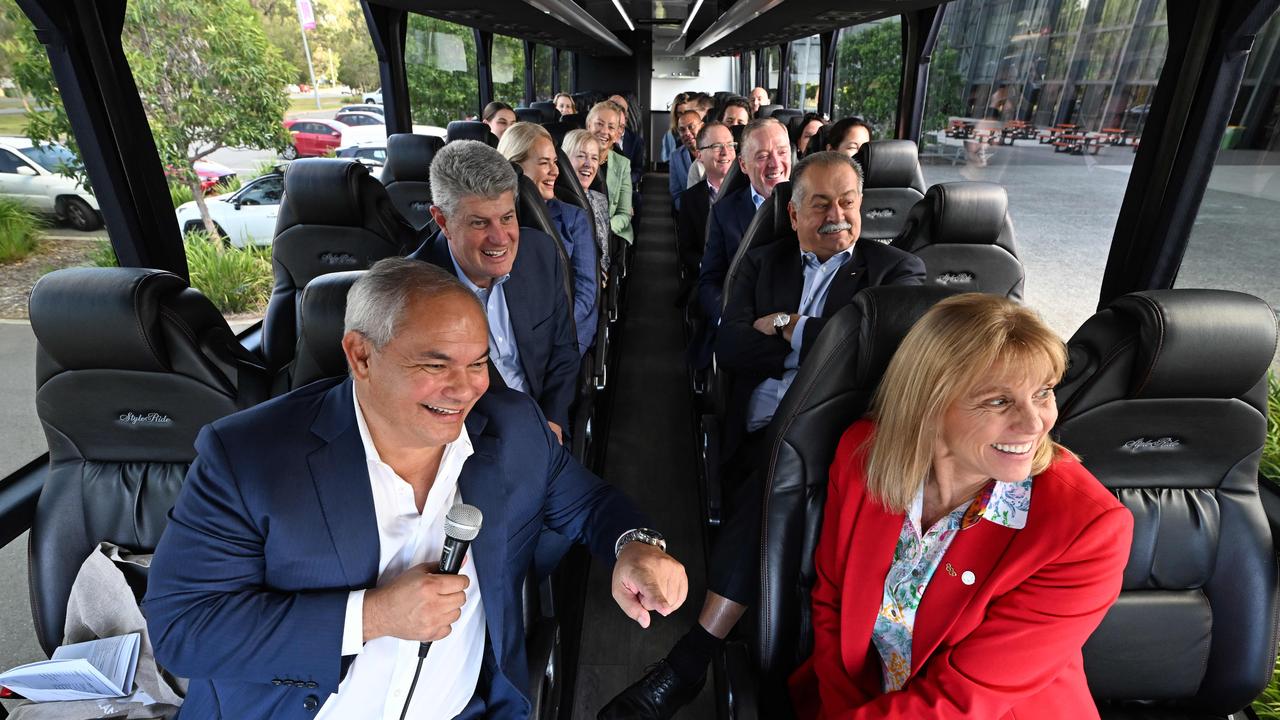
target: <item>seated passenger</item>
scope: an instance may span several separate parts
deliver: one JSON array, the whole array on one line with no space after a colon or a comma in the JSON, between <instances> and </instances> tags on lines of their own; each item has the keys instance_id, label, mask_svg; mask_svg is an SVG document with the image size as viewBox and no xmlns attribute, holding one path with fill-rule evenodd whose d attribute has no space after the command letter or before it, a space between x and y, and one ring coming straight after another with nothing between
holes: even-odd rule
<instances>
[{"instance_id":1,"label":"seated passenger","mask_svg":"<svg viewBox=\"0 0 1280 720\"><path fill-rule=\"evenodd\" d=\"M600 168L597 173L596 187L605 194L609 201L610 225L612 232L622 238L629 244L634 243L631 171L628 158L620 152L611 152L625 125L624 113L618 105L606 100L594 105L588 113L586 129L594 135L600 145Z\"/></svg>"},{"instance_id":2,"label":"seated passenger","mask_svg":"<svg viewBox=\"0 0 1280 720\"><path fill-rule=\"evenodd\" d=\"M565 93L559 93L554 96L553 101L557 112L562 116L566 115L577 114L576 105L572 97Z\"/></svg>"},{"instance_id":3,"label":"seated passenger","mask_svg":"<svg viewBox=\"0 0 1280 720\"><path fill-rule=\"evenodd\" d=\"M757 118L761 107L770 103L770 98L768 92L765 88L757 86L750 93L749 98L752 118Z\"/></svg>"},{"instance_id":4,"label":"seated passenger","mask_svg":"<svg viewBox=\"0 0 1280 720\"><path fill-rule=\"evenodd\" d=\"M828 319L866 288L883 285L921 285L925 278L925 265L915 256L875 242L857 242L861 224L862 177L856 162L841 154L825 152L808 157L797 166L788 213L799 242L782 239L749 252L732 289L716 345L717 361L736 374L725 420L721 457L728 458L721 472L729 491L730 513L714 545L708 567L708 590L698 621L645 677L626 689L599 713L602 720L669 718L696 695L703 682L707 666L758 591L762 456L766 427Z\"/></svg>"},{"instance_id":5,"label":"seated passenger","mask_svg":"<svg viewBox=\"0 0 1280 720\"><path fill-rule=\"evenodd\" d=\"M1081 648L1119 594L1132 538L1133 516L1070 452L1049 438L1057 413L1053 390L1067 365L1064 344L1033 312L999 295L967 294L943 300L914 325L890 363L868 416L845 431L832 464L823 525L815 553L816 581L813 591L814 654L791 678L792 699L800 718L1098 718L1082 664Z\"/></svg>"},{"instance_id":6,"label":"seated passenger","mask_svg":"<svg viewBox=\"0 0 1280 720\"><path fill-rule=\"evenodd\" d=\"M482 112L482 122L488 126L493 134L500 140L507 129L517 121L516 114L510 105L496 100L486 105Z\"/></svg>"},{"instance_id":7,"label":"seated passenger","mask_svg":"<svg viewBox=\"0 0 1280 720\"><path fill-rule=\"evenodd\" d=\"M749 120L749 105L747 100L739 96L734 96L727 101L722 114L722 124L728 127L732 127L747 124ZM705 168L701 163L695 162L689 169L686 187L692 187L703 180ZM695 152L701 151L699 147Z\"/></svg>"},{"instance_id":8,"label":"seated passenger","mask_svg":"<svg viewBox=\"0 0 1280 720\"><path fill-rule=\"evenodd\" d=\"M687 110L680 115L676 128L680 139L680 144L671 155L669 169L669 190L673 203L673 212L678 213L680 206L679 196L688 186L688 175L697 158L697 147L696 138L703 125L702 116L695 110Z\"/></svg>"},{"instance_id":9,"label":"seated passenger","mask_svg":"<svg viewBox=\"0 0 1280 720\"><path fill-rule=\"evenodd\" d=\"M624 495L583 468L552 437L536 404L520 393L488 386L486 316L468 289L446 273L422 263L392 257L375 264L350 290L342 346L351 371L348 378L320 381L207 426L154 557L144 606L156 656L167 669L191 679L182 717L254 719L391 717L404 706L411 717L515 717L529 712L521 592L540 527L550 527L590 547L602 560L613 561L612 593L628 616L647 628L650 609L666 614L680 605L687 582L680 564L631 530L647 524ZM461 499L481 510L484 522L458 575L432 573L443 546L445 515ZM421 642L433 642L416 676Z\"/></svg>"},{"instance_id":10,"label":"seated passenger","mask_svg":"<svg viewBox=\"0 0 1280 720\"><path fill-rule=\"evenodd\" d=\"M591 187L597 173L599 162L599 143L588 131L579 129L567 133L562 144L562 148L575 172L578 181L584 189L591 205L597 240L599 244L598 253L601 271L602 284L606 284L609 265L609 240L611 232L607 197Z\"/></svg>"},{"instance_id":11,"label":"seated passenger","mask_svg":"<svg viewBox=\"0 0 1280 720\"><path fill-rule=\"evenodd\" d=\"M713 121L704 125L697 137L698 157L697 166L703 168L704 179L680 194L680 211L678 215L676 228L680 247L680 260L683 270L683 279L677 295L677 306L684 307L692 291L704 250L706 224L712 201L718 194L725 177L736 159L736 144L730 131L723 123Z\"/></svg>"},{"instance_id":12,"label":"seated passenger","mask_svg":"<svg viewBox=\"0 0 1280 720\"><path fill-rule=\"evenodd\" d=\"M758 208L778 183L788 181L790 174L791 150L786 127L776 120L770 118L753 121L744 128L738 158L740 169L750 180L749 186L722 197L712 206L697 286L697 297L702 316L707 320L705 336L693 338L690 350L690 363L696 369L707 367L711 361L715 327L720 322L723 282L742 237Z\"/></svg>"},{"instance_id":13,"label":"seated passenger","mask_svg":"<svg viewBox=\"0 0 1280 720\"><path fill-rule=\"evenodd\" d=\"M574 317L580 356L591 346L595 338L598 285L597 275L598 251L590 219L583 209L562 202L555 198L554 190L559 168L555 146L549 132L538 124L518 122L506 132L497 149L507 159L520 165L525 175L533 180L548 208L549 215L566 249L573 270L574 306Z\"/></svg>"},{"instance_id":14,"label":"seated passenger","mask_svg":"<svg viewBox=\"0 0 1280 720\"><path fill-rule=\"evenodd\" d=\"M670 132L664 134L660 156L660 161L668 164L672 153L679 144L678 134L676 128L679 116L689 108L687 102L692 93L678 93L673 99L670 109Z\"/></svg>"},{"instance_id":15,"label":"seated passenger","mask_svg":"<svg viewBox=\"0 0 1280 720\"><path fill-rule=\"evenodd\" d=\"M856 155L861 146L871 140L873 135L871 127L863 118L855 116L853 117L845 118L832 125L828 132L826 149L841 152L852 157Z\"/></svg>"},{"instance_id":16,"label":"seated passenger","mask_svg":"<svg viewBox=\"0 0 1280 720\"><path fill-rule=\"evenodd\" d=\"M562 440L576 392L580 358L573 330L572 309L563 292L564 277L553 239L535 229L518 227L515 213L516 173L505 158L487 145L474 141L453 141L437 152L429 170L433 199L431 214L440 229L408 257L430 262L456 275L482 302L489 322L490 360L501 384L527 393L536 400L556 437Z\"/></svg>"},{"instance_id":17,"label":"seated passenger","mask_svg":"<svg viewBox=\"0 0 1280 720\"><path fill-rule=\"evenodd\" d=\"M809 148L809 140L825 125L825 121L819 113L806 113L803 117L793 140L798 156L802 158L811 152L819 152L822 148Z\"/></svg>"},{"instance_id":18,"label":"seated passenger","mask_svg":"<svg viewBox=\"0 0 1280 720\"><path fill-rule=\"evenodd\" d=\"M630 163L633 192L633 208L639 208L639 189L645 167L647 154L646 150L647 144L643 135L635 127L635 120L632 116L630 104L626 97L616 94L608 98L622 109L623 115L623 123L621 135L615 144L622 154L626 155Z\"/></svg>"}]
</instances>

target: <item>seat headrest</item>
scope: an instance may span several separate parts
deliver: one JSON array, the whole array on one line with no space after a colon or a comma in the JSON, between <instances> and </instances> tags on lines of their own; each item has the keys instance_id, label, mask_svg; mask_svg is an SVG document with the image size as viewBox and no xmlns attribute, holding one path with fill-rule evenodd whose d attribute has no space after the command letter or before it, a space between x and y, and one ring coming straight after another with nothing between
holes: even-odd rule
<instances>
[{"instance_id":1,"label":"seat headrest","mask_svg":"<svg viewBox=\"0 0 1280 720\"><path fill-rule=\"evenodd\" d=\"M456 140L477 140L496 148L498 141L496 137L483 122L459 120L450 122L446 128L446 142L452 142Z\"/></svg>"},{"instance_id":2,"label":"seat headrest","mask_svg":"<svg viewBox=\"0 0 1280 720\"><path fill-rule=\"evenodd\" d=\"M925 185L919 161L918 149L915 143L909 140L878 140L862 145L855 158L862 167L864 175L864 185L865 189L886 188L909 188L921 193L925 193Z\"/></svg>"},{"instance_id":3,"label":"seat headrest","mask_svg":"<svg viewBox=\"0 0 1280 720\"><path fill-rule=\"evenodd\" d=\"M429 182L429 168L435 154L444 144L440 137L407 133L397 133L388 136L386 157L381 179L384 185L399 181Z\"/></svg>"},{"instance_id":4,"label":"seat headrest","mask_svg":"<svg viewBox=\"0 0 1280 720\"><path fill-rule=\"evenodd\" d=\"M934 244L950 243L959 244L996 244L1007 222L1008 199L1006 190L996 183L978 182L939 183L929 189L920 203L931 208L933 213L934 232L931 239Z\"/></svg>"},{"instance_id":5,"label":"seat headrest","mask_svg":"<svg viewBox=\"0 0 1280 720\"><path fill-rule=\"evenodd\" d=\"M557 164L560 172L555 181L555 197L563 202L574 205L587 211L589 216L593 212L586 191L582 186L564 150L556 144ZM594 223L591 224L594 231Z\"/></svg>"},{"instance_id":6,"label":"seat headrest","mask_svg":"<svg viewBox=\"0 0 1280 720\"><path fill-rule=\"evenodd\" d=\"M553 143L557 149L561 148L564 141L565 136L574 129L578 129L578 126L571 122L562 120L555 122L550 122L542 123L542 127L544 127L552 137Z\"/></svg>"},{"instance_id":7,"label":"seat headrest","mask_svg":"<svg viewBox=\"0 0 1280 720\"><path fill-rule=\"evenodd\" d=\"M37 282L30 295L29 312L32 328L45 352L64 369L110 368L164 373L172 367L161 329L162 304L188 288L187 282L167 271L136 268L68 268L47 274Z\"/></svg>"},{"instance_id":8,"label":"seat headrest","mask_svg":"<svg viewBox=\"0 0 1280 720\"><path fill-rule=\"evenodd\" d=\"M277 222L277 235L281 229L296 224L350 226L363 227L361 201L362 185L378 184L370 175L367 167L360 163L342 159L320 158L309 158L292 162L284 174L284 196Z\"/></svg>"},{"instance_id":9,"label":"seat headrest","mask_svg":"<svg viewBox=\"0 0 1280 720\"><path fill-rule=\"evenodd\" d=\"M788 108L781 108L774 111L770 116L779 121L785 126L789 125L792 118L798 118L804 116L804 111L798 109Z\"/></svg>"},{"instance_id":10,"label":"seat headrest","mask_svg":"<svg viewBox=\"0 0 1280 720\"><path fill-rule=\"evenodd\" d=\"M1201 289L1143 291L1123 296L1110 303L1111 309L1132 319L1136 324L1140 343L1130 387L1130 396L1134 398L1232 398L1242 396L1257 384L1275 357L1277 346L1276 316L1267 303L1254 296L1233 291Z\"/></svg>"},{"instance_id":11,"label":"seat headrest","mask_svg":"<svg viewBox=\"0 0 1280 720\"><path fill-rule=\"evenodd\" d=\"M517 107L513 109L519 122L526 122L539 123L552 119L545 116L545 114L539 109L527 107Z\"/></svg>"},{"instance_id":12,"label":"seat headrest","mask_svg":"<svg viewBox=\"0 0 1280 720\"><path fill-rule=\"evenodd\" d=\"M757 113L757 118L765 118L772 117L776 111L783 109L783 106L779 104L767 104L760 107Z\"/></svg>"},{"instance_id":13,"label":"seat headrest","mask_svg":"<svg viewBox=\"0 0 1280 720\"><path fill-rule=\"evenodd\" d=\"M586 121L586 113L576 113L561 116L560 122L569 124L572 127L569 129L585 129Z\"/></svg>"},{"instance_id":14,"label":"seat headrest","mask_svg":"<svg viewBox=\"0 0 1280 720\"><path fill-rule=\"evenodd\" d=\"M308 283L302 292L299 308L299 332L297 352L291 380L291 387L296 388L324 378L344 376L349 370L341 343L344 332L344 318L348 292L365 271L345 271L319 276Z\"/></svg>"}]
</instances>

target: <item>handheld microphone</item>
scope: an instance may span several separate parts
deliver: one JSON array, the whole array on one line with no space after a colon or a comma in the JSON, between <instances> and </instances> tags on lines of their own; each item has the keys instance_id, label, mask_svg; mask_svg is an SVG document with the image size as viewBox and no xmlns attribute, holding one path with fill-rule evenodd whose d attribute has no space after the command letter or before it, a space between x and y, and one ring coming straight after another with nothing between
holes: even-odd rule
<instances>
[{"instance_id":1,"label":"handheld microphone","mask_svg":"<svg viewBox=\"0 0 1280 720\"><path fill-rule=\"evenodd\" d=\"M455 575L459 572L470 544L478 536L482 523L482 513L477 507L460 503L451 507L446 516L444 526L446 536L437 573ZM427 656L432 643L428 641L420 643L417 666L399 720L405 720L422 667L424 660Z\"/></svg>"}]
</instances>

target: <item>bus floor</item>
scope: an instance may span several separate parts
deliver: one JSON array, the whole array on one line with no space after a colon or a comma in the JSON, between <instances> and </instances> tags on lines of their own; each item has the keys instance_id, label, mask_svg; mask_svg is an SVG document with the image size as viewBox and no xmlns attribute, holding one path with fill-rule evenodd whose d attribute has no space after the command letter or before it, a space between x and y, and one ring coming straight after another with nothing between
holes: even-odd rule
<instances>
[{"instance_id":1,"label":"bus floor","mask_svg":"<svg viewBox=\"0 0 1280 720\"><path fill-rule=\"evenodd\" d=\"M572 718L591 719L608 700L643 675L647 666L664 657L679 637L695 622L705 591L704 544L700 518L691 396L684 361L684 341L681 312L673 305L677 286L677 264L667 174L650 174L645 177L642 210L637 216L637 245L630 275L618 358L604 476L636 502L667 538L669 552L684 564L689 577L689 593L684 605L667 618L653 613L650 627L645 631L620 611L610 594L610 569L593 558L588 577ZM676 718L709 718L716 714L710 676L700 696Z\"/></svg>"}]
</instances>

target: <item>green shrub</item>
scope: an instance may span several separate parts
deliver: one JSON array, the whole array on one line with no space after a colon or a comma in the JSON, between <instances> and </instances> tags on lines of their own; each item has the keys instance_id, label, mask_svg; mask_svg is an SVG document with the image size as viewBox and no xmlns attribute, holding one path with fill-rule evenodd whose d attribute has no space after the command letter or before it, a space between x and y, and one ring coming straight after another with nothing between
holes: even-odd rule
<instances>
[{"instance_id":1,"label":"green shrub","mask_svg":"<svg viewBox=\"0 0 1280 720\"><path fill-rule=\"evenodd\" d=\"M175 209L181 205L194 199L193 192L190 186L182 183L176 183L170 182L168 186L172 204Z\"/></svg>"},{"instance_id":2,"label":"green shrub","mask_svg":"<svg viewBox=\"0 0 1280 720\"><path fill-rule=\"evenodd\" d=\"M95 248L89 256L88 261L92 267L118 267L119 263L114 249L109 240L100 240L95 242Z\"/></svg>"},{"instance_id":3,"label":"green shrub","mask_svg":"<svg viewBox=\"0 0 1280 720\"><path fill-rule=\"evenodd\" d=\"M223 178L206 192L206 196L228 194L234 192L242 187L243 182L238 174Z\"/></svg>"},{"instance_id":4,"label":"green shrub","mask_svg":"<svg viewBox=\"0 0 1280 720\"><path fill-rule=\"evenodd\" d=\"M191 285L207 296L222 313L260 312L268 300L272 286L272 271L270 259L270 248L247 247L242 249L223 245L220 239L214 238L203 232L188 232L184 238Z\"/></svg>"},{"instance_id":5,"label":"green shrub","mask_svg":"<svg viewBox=\"0 0 1280 720\"><path fill-rule=\"evenodd\" d=\"M1271 370L1268 374L1268 417L1267 430L1260 467L1261 474L1280 483L1280 375ZM1276 698L1280 702L1280 694Z\"/></svg>"},{"instance_id":6,"label":"green shrub","mask_svg":"<svg viewBox=\"0 0 1280 720\"><path fill-rule=\"evenodd\" d=\"M10 263L23 259L35 251L39 244L42 230L45 226L45 221L19 201L8 198L0 198L0 263Z\"/></svg>"},{"instance_id":7,"label":"green shrub","mask_svg":"<svg viewBox=\"0 0 1280 720\"><path fill-rule=\"evenodd\" d=\"M1261 695L1253 702L1252 707L1261 720L1280 720L1280 661L1277 661L1277 673L1274 674L1271 682Z\"/></svg>"}]
</instances>

